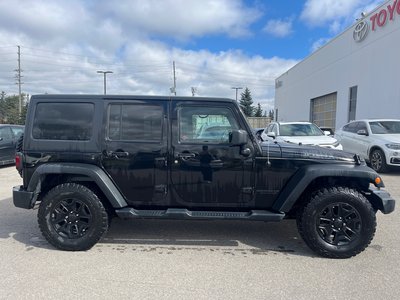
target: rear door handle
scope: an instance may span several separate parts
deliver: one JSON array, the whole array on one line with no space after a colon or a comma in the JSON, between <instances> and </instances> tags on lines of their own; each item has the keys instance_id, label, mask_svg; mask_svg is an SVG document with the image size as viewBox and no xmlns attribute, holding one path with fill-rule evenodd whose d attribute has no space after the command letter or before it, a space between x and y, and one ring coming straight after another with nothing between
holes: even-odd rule
<instances>
[{"instance_id":1,"label":"rear door handle","mask_svg":"<svg viewBox=\"0 0 400 300\"><path fill-rule=\"evenodd\" d=\"M107 151L106 154L109 157L120 158L127 157L129 156L129 152L123 151Z\"/></svg>"}]
</instances>

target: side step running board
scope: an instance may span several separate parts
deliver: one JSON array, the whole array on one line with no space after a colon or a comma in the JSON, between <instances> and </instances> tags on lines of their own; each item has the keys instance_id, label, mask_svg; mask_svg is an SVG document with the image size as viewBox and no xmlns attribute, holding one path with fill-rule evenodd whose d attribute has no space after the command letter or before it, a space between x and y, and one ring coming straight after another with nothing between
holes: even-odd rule
<instances>
[{"instance_id":1,"label":"side step running board","mask_svg":"<svg viewBox=\"0 0 400 300\"><path fill-rule=\"evenodd\" d=\"M139 210L128 207L116 210L116 214L120 217L126 219L156 218L165 219L218 219L241 220L275 221L280 221L284 218L285 214L263 210L254 210L243 212L215 211L192 211L185 209L178 209L172 208L165 210Z\"/></svg>"}]
</instances>

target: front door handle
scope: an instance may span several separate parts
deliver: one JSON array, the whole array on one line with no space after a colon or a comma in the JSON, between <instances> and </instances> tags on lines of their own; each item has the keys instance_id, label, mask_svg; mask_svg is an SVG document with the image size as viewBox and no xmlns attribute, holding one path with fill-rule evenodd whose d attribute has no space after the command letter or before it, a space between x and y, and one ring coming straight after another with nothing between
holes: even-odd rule
<instances>
[{"instance_id":1,"label":"front door handle","mask_svg":"<svg viewBox=\"0 0 400 300\"><path fill-rule=\"evenodd\" d=\"M194 153L178 153L177 156L178 158L185 159L195 158L196 156L196 154Z\"/></svg>"}]
</instances>

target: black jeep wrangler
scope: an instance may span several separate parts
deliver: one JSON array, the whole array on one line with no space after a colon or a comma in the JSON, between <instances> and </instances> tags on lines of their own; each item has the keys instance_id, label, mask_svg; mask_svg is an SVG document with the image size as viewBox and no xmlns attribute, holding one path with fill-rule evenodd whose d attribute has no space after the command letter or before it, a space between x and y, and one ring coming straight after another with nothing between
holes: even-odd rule
<instances>
[{"instance_id":1,"label":"black jeep wrangler","mask_svg":"<svg viewBox=\"0 0 400 300\"><path fill-rule=\"evenodd\" d=\"M280 221L286 218L296 218L300 234L309 247L320 255L335 258L345 258L353 256L364 250L372 240L376 227L376 212L391 213L396 203L385 190L381 178L356 155L317 147L272 143L259 143L234 100L209 98L179 97L60 95L38 95L31 98L24 135L17 148L16 165L23 178L23 185L14 187L13 196L14 206L31 209L38 205L38 219L40 230L49 243L62 250L86 250L96 244L107 231L112 217L131 218L194 219L212 219Z\"/></svg>"}]
</instances>

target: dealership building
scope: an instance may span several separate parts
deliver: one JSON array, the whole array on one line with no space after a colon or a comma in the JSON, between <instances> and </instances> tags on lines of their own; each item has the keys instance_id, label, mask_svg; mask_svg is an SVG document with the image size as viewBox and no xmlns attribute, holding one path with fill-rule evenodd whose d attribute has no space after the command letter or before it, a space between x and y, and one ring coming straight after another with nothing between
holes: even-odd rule
<instances>
[{"instance_id":1,"label":"dealership building","mask_svg":"<svg viewBox=\"0 0 400 300\"><path fill-rule=\"evenodd\" d=\"M400 0L392 0L386 2L368 14L363 14L355 24L276 79L275 100L275 118L279 121L311 121L322 127L339 128L351 120L373 118L391 118L400 119Z\"/></svg>"}]
</instances>

